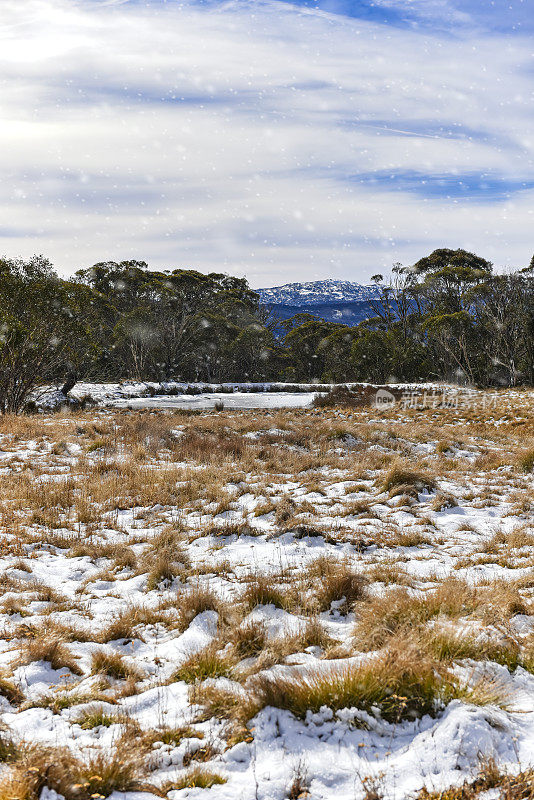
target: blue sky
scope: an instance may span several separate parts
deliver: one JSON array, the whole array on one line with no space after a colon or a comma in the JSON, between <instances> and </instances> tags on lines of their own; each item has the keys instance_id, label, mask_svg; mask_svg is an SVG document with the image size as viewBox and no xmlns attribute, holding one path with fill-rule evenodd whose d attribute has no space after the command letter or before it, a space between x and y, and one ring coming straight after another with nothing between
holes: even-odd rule
<instances>
[{"instance_id":1,"label":"blue sky","mask_svg":"<svg viewBox=\"0 0 534 800\"><path fill-rule=\"evenodd\" d=\"M141 258L158 268L188 267L247 276L254 287L297 280L333 277L363 281L395 262L411 263L437 246L466 247L482 254L503 269L526 265L534 251L534 179L533 50L534 14L522 0L373 0L181 2L166 0L1 0L0 17L3 57L0 73L3 87L0 134L0 254L27 256L37 251L48 255L63 274L105 259Z\"/></svg>"}]
</instances>

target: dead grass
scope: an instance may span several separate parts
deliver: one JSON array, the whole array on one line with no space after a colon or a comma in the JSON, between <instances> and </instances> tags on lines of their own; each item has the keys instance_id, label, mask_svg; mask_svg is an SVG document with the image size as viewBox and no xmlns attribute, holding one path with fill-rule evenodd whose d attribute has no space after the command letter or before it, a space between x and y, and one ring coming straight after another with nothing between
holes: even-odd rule
<instances>
[{"instance_id":1,"label":"dead grass","mask_svg":"<svg viewBox=\"0 0 534 800\"><path fill-rule=\"evenodd\" d=\"M532 449L525 450L521 453L518 460L519 466L522 471L529 473L534 471L534 448L530 448Z\"/></svg>"},{"instance_id":2,"label":"dead grass","mask_svg":"<svg viewBox=\"0 0 534 800\"><path fill-rule=\"evenodd\" d=\"M221 785L227 782L227 779L206 767L196 765L187 771L185 775L176 781L165 784L164 791L167 793L172 790L181 790L191 788L195 788L208 789L216 785Z\"/></svg>"},{"instance_id":3,"label":"dead grass","mask_svg":"<svg viewBox=\"0 0 534 800\"><path fill-rule=\"evenodd\" d=\"M456 682L441 663L433 659L414 643L404 639L393 644L378 656L355 666L335 666L327 669L299 672L293 669L286 674L261 674L253 682L253 688L262 705L268 705L289 710L298 717L304 718L308 711L317 712L324 706L335 710L354 707L370 713L373 708L379 708L384 719L395 722L420 716L424 714L435 714L439 708L456 694Z\"/></svg>"},{"instance_id":4,"label":"dead grass","mask_svg":"<svg viewBox=\"0 0 534 800\"><path fill-rule=\"evenodd\" d=\"M79 669L70 643L145 640L179 636L201 612L214 611L218 616L218 641L188 658L177 670L164 656L153 659L154 686L175 669L174 679L187 681L197 720L222 720L221 736L230 745L253 738L248 723L267 701L302 716L324 704L340 709L345 704L369 712L376 706L390 722L436 712L453 696L466 702L507 704L506 689L488 674L469 687L451 677L456 661L497 662L512 671L519 665L534 672L534 646L514 634L511 617L533 612L531 493L532 420L514 402L486 413L455 409L415 409L368 411L357 403L329 410L238 412L220 414L82 413L48 418L1 420L3 459L0 554L6 567L1 574L3 638L23 656L12 665L43 659L60 668ZM118 786L141 786L151 767L145 756L155 742L175 745L200 733L191 728L139 734L119 712L119 698L140 692L135 662L104 646L94 654L91 670L97 677L90 692L60 689L28 701L7 675L0 679L0 692L22 713L37 706L58 714L66 710L87 729L117 725L110 734L127 728L132 742L122 739L123 751L105 752L100 766L59 751L13 752L8 733L0 742L11 777L0 788L0 799L37 800L45 779L68 800L84 800L101 791L106 774ZM81 559L69 569L85 571L84 594L61 596L52 574L46 585L35 580L37 563L45 551L52 564L55 556ZM469 510L506 507L509 518L517 516L523 526L486 538L483 523L452 525L445 511L458 503ZM242 621L258 605L272 605L299 615L301 631L268 638L263 622ZM186 759L190 767L176 785L150 789L155 795L184 786L210 786L211 769L193 761L215 757L216 749L208 740L195 757L193 743ZM275 574L257 572L245 553L243 536L269 539L278 560ZM332 640L318 612L355 613L354 639ZM283 532L290 532L293 547L332 554L304 566L285 561ZM427 581L413 563L443 556L447 569L464 568L466 580L443 578L438 565ZM482 563L495 564L522 577L473 585ZM147 589L146 605L123 606L123 579ZM96 597L118 598L112 614L101 615ZM75 798L64 777L68 769L83 787ZM305 780L287 785L288 796L307 792ZM418 444L438 441L437 452L422 457ZM522 800L530 794L505 794L504 782L498 786L504 800ZM344 659L373 649L358 667ZM398 521L399 507L410 514L409 527ZM241 545L242 561L223 549ZM471 800L471 795L444 795L442 800ZM257 498L255 503L239 504L243 494ZM31 456L18 453L32 440ZM133 525L120 512L132 509ZM84 453L74 461L75 443ZM128 750L139 738L135 758ZM225 689L211 681L223 677Z\"/></svg>"},{"instance_id":5,"label":"dead grass","mask_svg":"<svg viewBox=\"0 0 534 800\"><path fill-rule=\"evenodd\" d=\"M217 678L222 677L231 678L235 665L235 658L230 654L223 654L217 650L217 645L209 645L197 653L190 655L186 660L172 675L172 680L177 681L184 681L187 683L193 683L204 680L208 678Z\"/></svg>"},{"instance_id":6,"label":"dead grass","mask_svg":"<svg viewBox=\"0 0 534 800\"><path fill-rule=\"evenodd\" d=\"M402 462L395 462L380 481L381 489L389 492L391 496L404 493L416 495L424 491L431 492L436 488L436 482L434 478L427 474L409 468L409 466Z\"/></svg>"},{"instance_id":7,"label":"dead grass","mask_svg":"<svg viewBox=\"0 0 534 800\"><path fill-rule=\"evenodd\" d=\"M241 658L245 658L258 655L265 647L267 640L267 631L264 623L259 621L249 621L237 627L234 631L231 637L232 644L237 655Z\"/></svg>"},{"instance_id":8,"label":"dead grass","mask_svg":"<svg viewBox=\"0 0 534 800\"><path fill-rule=\"evenodd\" d=\"M198 715L198 721L205 721L212 718L219 719L228 719L245 726L261 709L261 704L255 695L236 686L235 690L217 687L209 683L192 684L189 695L190 703L199 706L201 710Z\"/></svg>"},{"instance_id":9,"label":"dead grass","mask_svg":"<svg viewBox=\"0 0 534 800\"><path fill-rule=\"evenodd\" d=\"M3 774L2 785L0 789L0 800L38 800L43 788L51 789L62 795L67 800L91 800L108 797L114 791L122 792L140 790L152 788L142 779L146 769L146 752L130 743L122 740L113 748L94 752L86 757L78 758L67 748L49 748L38 746L24 746L19 749L18 757L7 774Z\"/></svg>"},{"instance_id":10,"label":"dead grass","mask_svg":"<svg viewBox=\"0 0 534 800\"><path fill-rule=\"evenodd\" d=\"M251 610L260 605L273 605L278 608L287 609L290 604L288 596L286 592L275 585L275 578L271 576L261 575L256 575L250 579L241 598L249 610Z\"/></svg>"},{"instance_id":11,"label":"dead grass","mask_svg":"<svg viewBox=\"0 0 534 800\"><path fill-rule=\"evenodd\" d=\"M112 653L101 650L96 650L91 657L91 674L103 674L116 679L123 680L131 679L139 681L142 677L140 670L118 653Z\"/></svg>"},{"instance_id":12,"label":"dead grass","mask_svg":"<svg viewBox=\"0 0 534 800\"><path fill-rule=\"evenodd\" d=\"M24 694L15 683L4 676L0 676L0 696L5 697L11 705L18 706L24 701Z\"/></svg>"},{"instance_id":13,"label":"dead grass","mask_svg":"<svg viewBox=\"0 0 534 800\"><path fill-rule=\"evenodd\" d=\"M140 627L155 624L167 618L162 610L149 608L145 606L131 605L120 612L108 623L104 629L97 634L96 639L99 643L106 643L118 640L129 640L137 638L143 641L143 636Z\"/></svg>"},{"instance_id":14,"label":"dead grass","mask_svg":"<svg viewBox=\"0 0 534 800\"><path fill-rule=\"evenodd\" d=\"M355 639L359 647L370 650L381 646L392 636L401 630L415 630L432 619L440 617L457 618L471 615L484 620L487 624L506 621L512 616L519 613L528 613L529 609L516 588L506 583L496 582L476 587L471 586L461 580L449 578L435 589L427 592L414 594L405 589L395 587L384 595L376 596L359 606L359 613L354 632Z\"/></svg>"},{"instance_id":15,"label":"dead grass","mask_svg":"<svg viewBox=\"0 0 534 800\"><path fill-rule=\"evenodd\" d=\"M498 800L534 800L534 769L522 770L516 774L512 774L499 768L494 760L490 759L482 763L477 777L473 780L466 780L461 785L441 791L430 791L425 788L421 790L417 796L416 800L475 800L487 792L494 789L498 790Z\"/></svg>"},{"instance_id":16,"label":"dead grass","mask_svg":"<svg viewBox=\"0 0 534 800\"><path fill-rule=\"evenodd\" d=\"M181 631L185 630L196 616L208 610L216 611L222 618L226 609L223 602L210 590L199 585L195 585L190 591L181 593L177 598L176 604L179 612L179 617L178 626Z\"/></svg>"},{"instance_id":17,"label":"dead grass","mask_svg":"<svg viewBox=\"0 0 534 800\"><path fill-rule=\"evenodd\" d=\"M24 641L21 648L19 664L29 664L33 662L41 661L48 662L52 668L56 670L67 669L75 675L83 675L82 671L76 659L62 640L54 637L45 635L43 638L31 638Z\"/></svg>"},{"instance_id":18,"label":"dead grass","mask_svg":"<svg viewBox=\"0 0 534 800\"><path fill-rule=\"evenodd\" d=\"M312 591L319 610L329 610L333 602L343 601L338 610L348 612L356 602L363 600L366 596L367 592L368 579L360 572L355 570L348 561L323 556L310 563L307 568L306 579Z\"/></svg>"}]
</instances>

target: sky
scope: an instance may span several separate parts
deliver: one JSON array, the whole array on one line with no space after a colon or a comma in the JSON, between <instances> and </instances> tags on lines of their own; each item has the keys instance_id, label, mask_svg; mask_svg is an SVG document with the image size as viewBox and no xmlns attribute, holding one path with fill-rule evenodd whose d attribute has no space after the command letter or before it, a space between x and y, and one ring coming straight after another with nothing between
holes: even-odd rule
<instances>
[{"instance_id":1,"label":"sky","mask_svg":"<svg viewBox=\"0 0 534 800\"><path fill-rule=\"evenodd\" d=\"M527 266L534 251L534 0L305 0L291 3L283 0L185 0L0 0L0 254L13 257L44 253L63 276L101 261L139 259L158 269L190 268L246 276L253 288L329 277L366 283L375 272L387 273L393 263L411 264L437 247L468 248L491 260L500 271Z\"/></svg>"}]
</instances>

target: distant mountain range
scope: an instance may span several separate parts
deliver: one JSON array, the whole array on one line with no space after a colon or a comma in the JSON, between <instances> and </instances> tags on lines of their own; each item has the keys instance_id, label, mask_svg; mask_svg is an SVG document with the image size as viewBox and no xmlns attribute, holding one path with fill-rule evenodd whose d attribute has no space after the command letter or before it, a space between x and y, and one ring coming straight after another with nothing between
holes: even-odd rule
<instances>
[{"instance_id":1,"label":"distant mountain range","mask_svg":"<svg viewBox=\"0 0 534 800\"><path fill-rule=\"evenodd\" d=\"M353 326L374 315L368 301L377 295L376 286L368 286L349 281L327 279L321 281L289 283L278 287L257 289L261 302L272 307L274 312L282 319L287 319L298 313L310 313L318 318L333 322L338 322Z\"/></svg>"}]
</instances>

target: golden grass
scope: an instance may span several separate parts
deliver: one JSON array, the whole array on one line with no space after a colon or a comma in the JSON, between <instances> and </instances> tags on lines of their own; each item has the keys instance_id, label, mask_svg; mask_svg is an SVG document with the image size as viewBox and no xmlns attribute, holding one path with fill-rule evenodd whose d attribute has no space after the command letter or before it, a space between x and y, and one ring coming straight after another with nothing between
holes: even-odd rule
<instances>
[{"instance_id":1,"label":"golden grass","mask_svg":"<svg viewBox=\"0 0 534 800\"><path fill-rule=\"evenodd\" d=\"M106 751L96 751L85 757L78 758L68 748L33 746L28 745L20 748L16 759L8 772L3 774L0 790L0 800L38 800L43 788L53 789L67 800L93 800L106 797L115 791L121 792L156 788L148 785L143 779L143 775L146 770L146 752L131 743L121 740L113 749Z\"/></svg>"},{"instance_id":2,"label":"golden grass","mask_svg":"<svg viewBox=\"0 0 534 800\"><path fill-rule=\"evenodd\" d=\"M230 655L224 655L218 651L216 645L209 645L200 651L189 656L172 675L172 680L177 681L184 681L187 683L193 683L210 678L226 677L231 679L236 660Z\"/></svg>"},{"instance_id":3,"label":"golden grass","mask_svg":"<svg viewBox=\"0 0 534 800\"><path fill-rule=\"evenodd\" d=\"M532 613L531 547L533 404L529 395L511 399L503 392L489 416L476 409L395 409L374 414L359 408L184 414L81 412L47 417L0 419L3 452L0 557L8 559L2 575L4 635L22 655L12 666L43 659L61 668L80 669L68 643L89 641L101 644L160 636L148 626L163 625L169 637L185 631L196 615L208 610L218 613L218 642L185 660L173 678L187 681L200 718L229 720L227 742L250 741L247 723L268 700L302 716L322 702L338 709L343 702L368 711L374 702L391 721L434 712L451 697L478 703L506 703L503 687L487 678L470 687L460 686L451 676L453 662L469 659L534 670L533 643L514 638L509 621L516 614ZM452 565L467 569L488 562L509 570L522 568L520 579L477 585L436 575L426 584L411 575L410 562L449 545L442 513L457 503L480 510L507 502L510 516L522 516L523 527L480 540L468 522L451 533ZM54 713L89 702L102 704L83 712L88 727L127 722L101 705L138 691L135 663L105 647L94 655L91 671L106 678L87 695L61 690L24 704L24 694L6 675L0 679L0 693L22 710L38 704ZM332 555L293 569L280 560L275 576L232 563L223 551L230 536L265 536L254 516L269 515L271 539L289 530L295 539L322 538ZM71 599L32 578L33 559L43 550L92 562L84 592ZM146 575L146 605L118 606L111 621L92 614L93 583L103 578L110 583ZM268 603L300 616L302 631L268 639L264 624L241 621L247 612ZM17 762L6 739L12 797L36 800L41 773L31 773L24 751ZM333 641L315 613L335 610L355 613L354 640ZM321 660L303 676L285 664L274 679L264 671L313 646ZM137 750L137 766L116 785L140 785L148 770L144 750ZM191 732L148 732L142 741L176 743ZM79 764L64 756L73 777L83 777L81 800L92 785ZM343 663L350 654L379 649L358 668ZM196 538L210 537L203 564L193 557ZM421 459L413 445L438 441L437 452ZM409 528L392 519L400 503L413 517ZM222 690L205 678L235 678L235 690ZM255 512L244 512L238 500L243 493L256 497ZM110 776L123 770L117 753L107 752ZM123 528L121 510L133 509L134 530ZM50 771L51 786L70 791L59 772ZM440 490L419 504L419 495L446 483L452 494ZM30 440L37 443L28 458L17 455ZM200 765L183 779L203 781ZM68 614L80 619L80 626L57 622ZM224 600L209 587L224 583ZM470 549L457 555L463 535ZM391 587L380 596L375 580ZM37 770L50 758L36 754ZM80 445L84 453L73 461L74 445ZM391 550L426 546L421 552ZM231 511L229 521L216 516ZM457 452L469 450L477 460Z\"/></svg>"},{"instance_id":4,"label":"golden grass","mask_svg":"<svg viewBox=\"0 0 534 800\"><path fill-rule=\"evenodd\" d=\"M77 676L83 674L76 659L62 640L51 636L46 636L42 638L33 638L25 640L21 648L19 664L28 664L38 661L44 661L49 663L52 668L56 670L67 669Z\"/></svg>"},{"instance_id":5,"label":"golden grass","mask_svg":"<svg viewBox=\"0 0 534 800\"><path fill-rule=\"evenodd\" d=\"M91 657L91 674L103 674L116 679L127 679L140 680L142 677L140 670L118 653L112 653L101 650L96 650Z\"/></svg>"},{"instance_id":6,"label":"golden grass","mask_svg":"<svg viewBox=\"0 0 534 800\"><path fill-rule=\"evenodd\" d=\"M354 707L370 713L373 708L379 708L384 719L395 722L437 712L441 706L458 694L455 680L442 663L435 660L407 639L392 645L380 655L358 665L340 666L336 665L326 669L302 672L292 670L285 675L261 674L253 682L254 691L262 705L268 705L289 710L298 717L305 717L308 711L317 712L324 706L335 710Z\"/></svg>"},{"instance_id":7,"label":"golden grass","mask_svg":"<svg viewBox=\"0 0 534 800\"><path fill-rule=\"evenodd\" d=\"M221 785L225 783L227 779L222 776L218 773L206 767L200 765L196 765L187 771L184 776L175 781L165 784L164 791L167 793L172 790L181 790L191 788L197 788L208 789L216 785Z\"/></svg>"}]
</instances>

